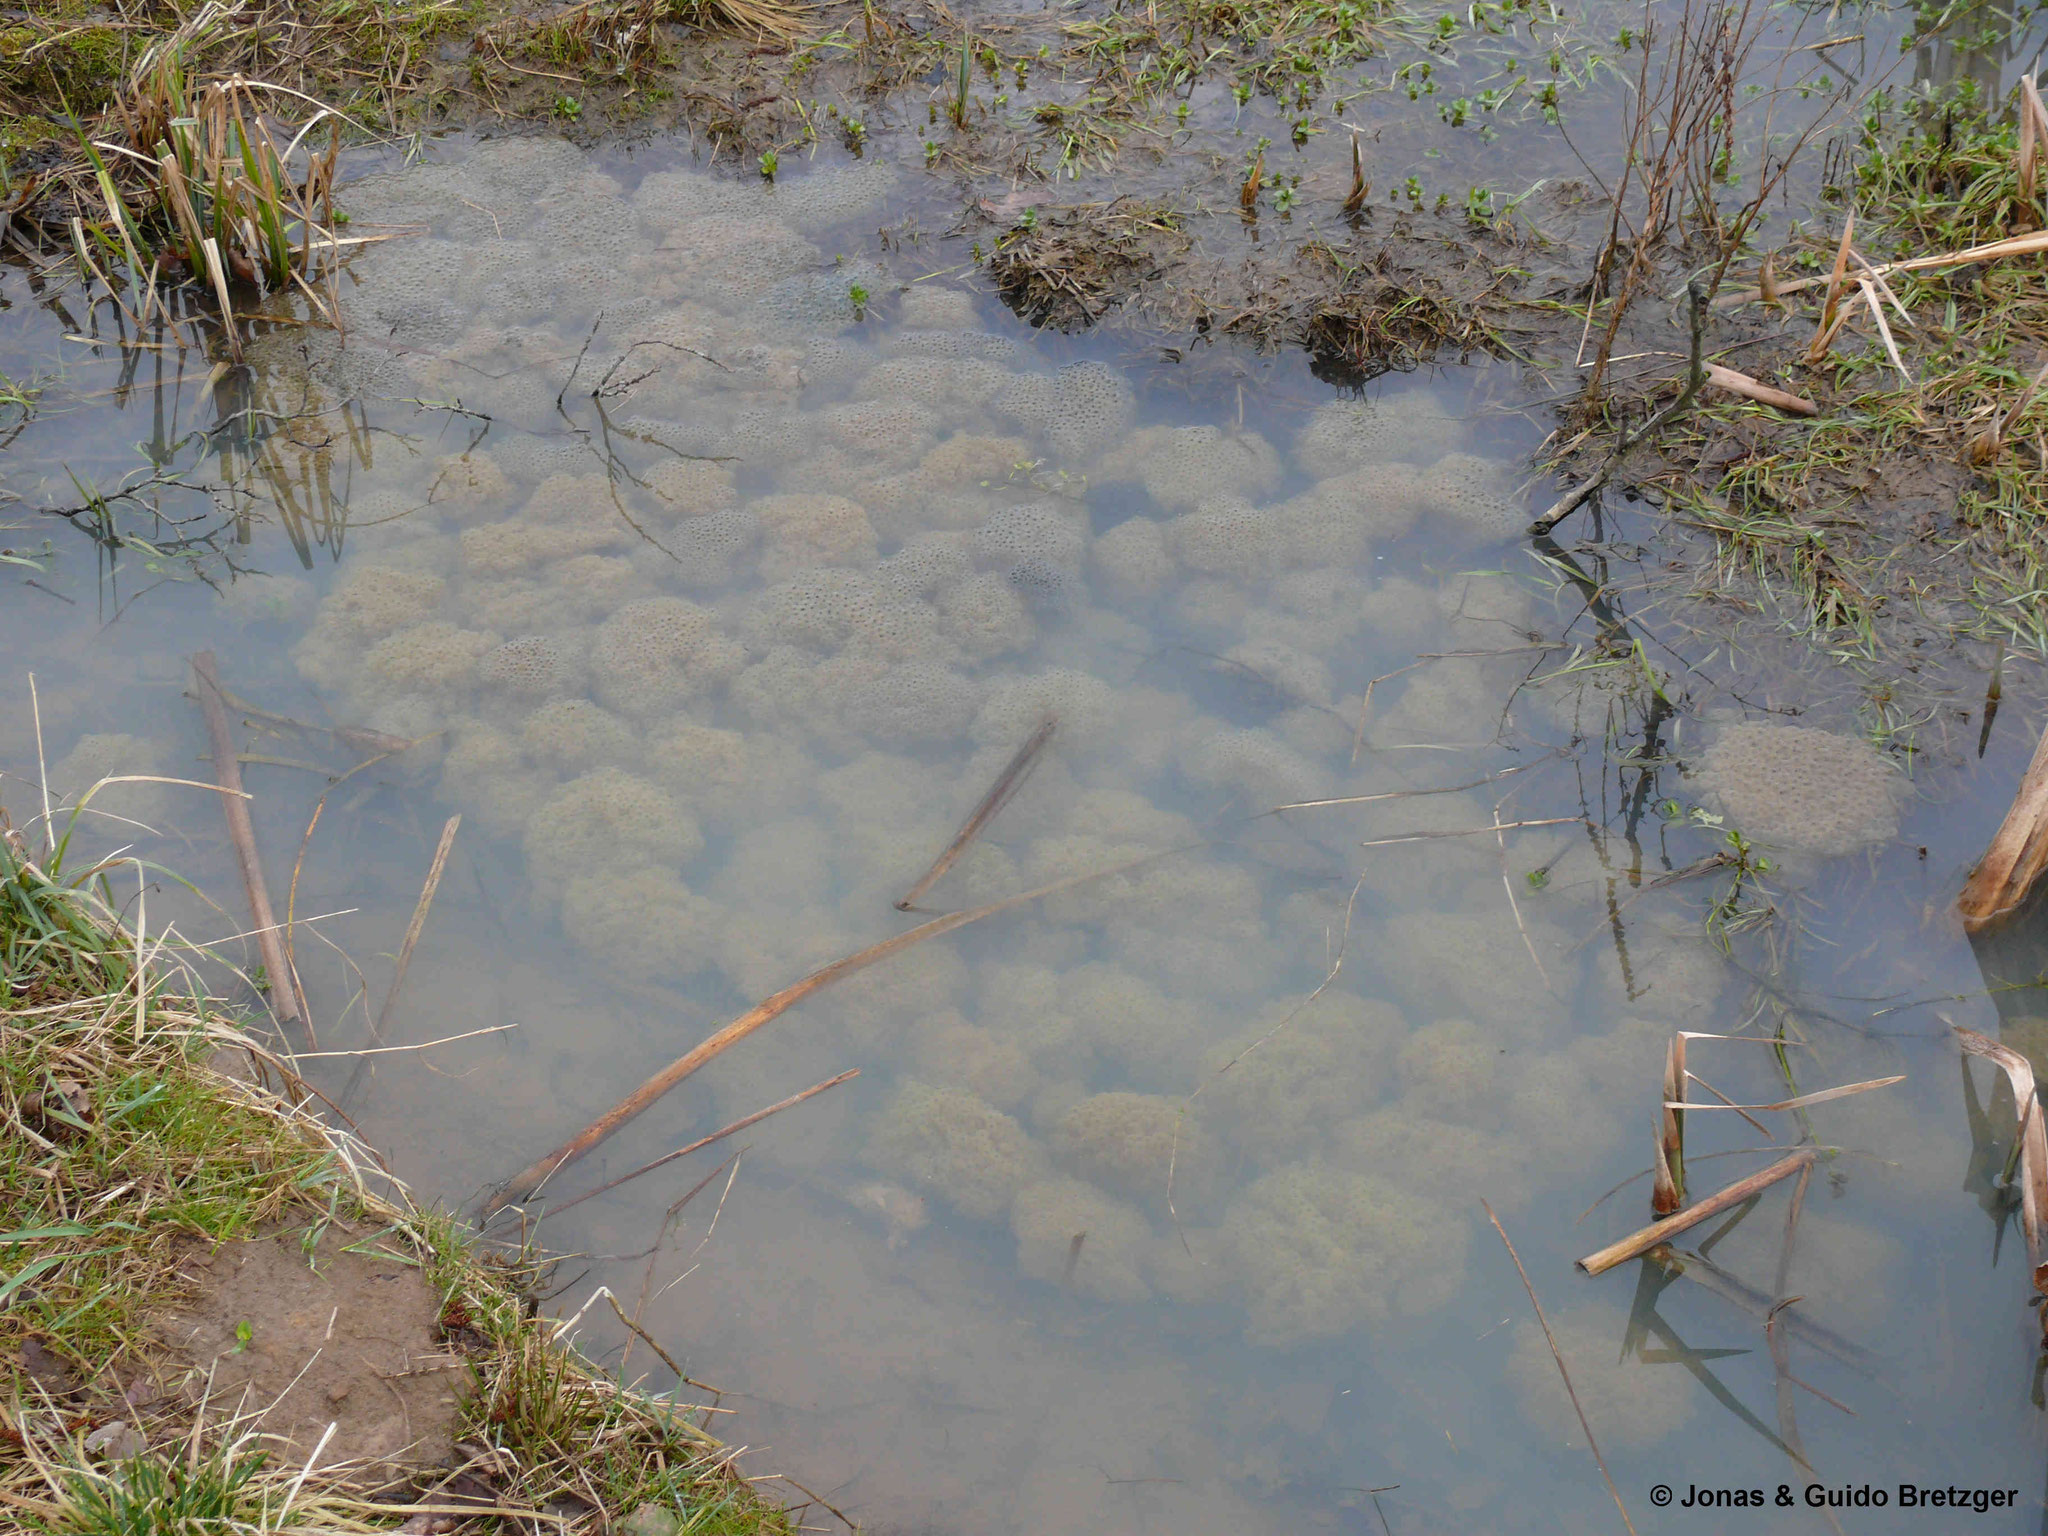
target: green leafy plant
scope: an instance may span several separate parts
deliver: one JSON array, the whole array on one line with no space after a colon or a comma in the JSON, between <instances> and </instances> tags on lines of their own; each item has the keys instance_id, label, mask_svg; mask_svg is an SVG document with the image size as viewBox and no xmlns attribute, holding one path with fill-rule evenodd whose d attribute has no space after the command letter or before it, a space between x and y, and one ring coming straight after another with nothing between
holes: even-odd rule
<instances>
[{"instance_id":1,"label":"green leafy plant","mask_svg":"<svg viewBox=\"0 0 2048 1536\"><path fill-rule=\"evenodd\" d=\"M949 114L956 129L964 129L966 125L969 99L970 73L970 38L963 33L960 49L954 97L949 107Z\"/></svg>"}]
</instances>

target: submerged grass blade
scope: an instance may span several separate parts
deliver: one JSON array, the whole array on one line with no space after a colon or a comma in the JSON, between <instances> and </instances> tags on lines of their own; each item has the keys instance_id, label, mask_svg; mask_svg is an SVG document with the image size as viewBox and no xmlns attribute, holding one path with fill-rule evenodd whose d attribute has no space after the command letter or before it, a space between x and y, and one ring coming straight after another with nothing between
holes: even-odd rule
<instances>
[{"instance_id":1,"label":"submerged grass blade","mask_svg":"<svg viewBox=\"0 0 2048 1536\"><path fill-rule=\"evenodd\" d=\"M1016 752L999 774L987 793L962 824L952 841L911 889L895 905L899 911L912 911L917 901L951 869L972 842L1019 792L1056 729L1056 717L1048 717Z\"/></svg>"}]
</instances>

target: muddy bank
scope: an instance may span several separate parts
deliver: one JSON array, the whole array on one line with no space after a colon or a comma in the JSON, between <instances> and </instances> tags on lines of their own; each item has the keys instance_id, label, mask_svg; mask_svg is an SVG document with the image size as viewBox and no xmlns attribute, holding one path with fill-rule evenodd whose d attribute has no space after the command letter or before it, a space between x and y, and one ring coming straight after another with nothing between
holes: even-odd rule
<instances>
[{"instance_id":1,"label":"muddy bank","mask_svg":"<svg viewBox=\"0 0 2048 1536\"><path fill-rule=\"evenodd\" d=\"M45 1531L182 1529L187 1522L291 1521L295 1529L451 1531L480 1516L589 1523L656 1536L682 1527L780 1534L793 1519L731 1471L728 1454L683 1405L617 1385L576 1353L565 1329L533 1315L547 1272L516 1249L483 1246L447 1215L417 1206L366 1146L320 1119L303 1079L213 1002L186 992L208 958L119 924L27 818L0 841L0 950L7 958L0 1022L0 1078L10 1132L0 1194L9 1305L0 1321L0 1370L11 1390L0 1424L0 1494L21 1528Z\"/></svg>"}]
</instances>

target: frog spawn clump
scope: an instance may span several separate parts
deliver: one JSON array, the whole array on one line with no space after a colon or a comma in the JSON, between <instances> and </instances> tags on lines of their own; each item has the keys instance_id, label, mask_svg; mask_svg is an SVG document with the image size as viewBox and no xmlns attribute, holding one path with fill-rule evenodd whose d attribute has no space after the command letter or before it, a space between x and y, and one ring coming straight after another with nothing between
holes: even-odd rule
<instances>
[{"instance_id":1,"label":"frog spawn clump","mask_svg":"<svg viewBox=\"0 0 2048 1536\"><path fill-rule=\"evenodd\" d=\"M1810 727L1747 722L1720 731L1693 774L1694 787L1744 836L1765 845L1821 857L1841 856L1888 841L1896 834L1904 784L1900 773L1863 740Z\"/></svg>"},{"instance_id":2,"label":"frog spawn clump","mask_svg":"<svg viewBox=\"0 0 2048 1536\"><path fill-rule=\"evenodd\" d=\"M510 533L459 541L489 519L451 507L430 572L448 590L387 634L439 621L500 639L452 699L446 781L459 804L482 792L519 828L554 816L568 845L613 865L563 882L561 920L578 945L625 975L659 981L688 975L711 955L738 991L763 991L873 936L881 867L915 873L1048 708L1061 728L1033 783L972 855L1004 870L989 895L1200 837L1125 786L1161 782L1257 804L1338 791L1356 702L1320 662L1402 612L1397 584L1366 585L1348 570L1415 521L1428 475L1459 443L1407 426L1398 464L1340 456L1292 465L1320 481L1289 495L1270 446L1245 431L1133 430L1129 390L1099 365L1024 377L1014 342L979 335L965 294L876 292L879 313L900 302L909 333L835 335L846 275L809 285L828 324L743 336L803 286L748 279L740 227L699 228L700 216L757 214L753 192L729 200L694 176L662 217L688 279L732 284L708 308L745 319L721 335L693 317L667 334L723 363L688 362L689 390L632 397L674 462L603 488L588 453L535 435L474 452L503 481L533 488ZM885 1114L870 1149L878 1164L990 1222L1008 1219L1026 1272L1095 1296L1214 1295L1215 1275L1166 1281L1146 1218L1158 1129L1204 1079L1204 1053L1237 1050L1276 1021L1255 1016L1282 928L1265 875L1182 856L1044 903L1018 930L1004 984L845 1010L842 1028L889 1047L925 1081ZM1190 1239L1249 1296L1261 1337L1319 1337L1334 1317L1373 1318L1311 1274L1328 1254L1298 1251L1270 1274L1244 1261L1259 1221L1295 1220L1333 1251L1371 1253L1377 1237L1347 1215L1348 1126L1374 1120L1374 1151L1474 1112L1449 1094L1462 1042L1422 1013L1414 1052L1394 1050L1408 1022L1314 1039L1272 1102L1310 1105L1308 1136L1264 1145L1236 1125L1259 1112L1253 1065L1285 1059L1261 1046L1204 1092L1205 1122L1238 1182L1231 1219L1204 1212ZM1148 636L1116 609L1159 599L1229 666L1264 679L1275 702L1255 716L1209 719L1168 680L1133 684L1104 648L1141 660ZM589 798L594 776L639 807L658 857L569 815L570 786ZM1116 474L1119 494L1151 510L1094 535L1071 482ZM1528 1076L1548 1104L1584 1093L1576 1059ZM652 791L710 835L711 855L674 829ZM895 780L911 791L901 813L875 811ZM1503 1095L1522 1069L1497 1063L1488 1092ZM1386 1100L1440 1094L1432 1116ZM788 933L745 938L770 910ZM745 869L781 861L780 877L752 885ZM1303 723L1336 712L1342 740ZM608 903L608 885L637 907L645 923ZM1425 591L1418 636L1441 618ZM1422 1174L1384 1177L1406 1193Z\"/></svg>"},{"instance_id":3,"label":"frog spawn clump","mask_svg":"<svg viewBox=\"0 0 2048 1536\"><path fill-rule=\"evenodd\" d=\"M628 604L598 630L591 650L591 664L603 702L625 714L640 716L672 711L726 682L739 671L745 660L743 647L717 629L711 614L681 599L656 597Z\"/></svg>"},{"instance_id":4,"label":"frog spawn clump","mask_svg":"<svg viewBox=\"0 0 2048 1536\"><path fill-rule=\"evenodd\" d=\"M1313 1161L1279 1169L1253 1183L1230 1207L1223 1226L1247 1304L1247 1337L1256 1343L1291 1345L1383 1325L1395 1318L1423 1314L1441 1306L1455 1294L1470 1230L1426 1195L1400 1188L1367 1174Z\"/></svg>"},{"instance_id":5,"label":"frog spawn clump","mask_svg":"<svg viewBox=\"0 0 2048 1536\"><path fill-rule=\"evenodd\" d=\"M1005 1214L1020 1188L1045 1177L1045 1156L1018 1121L964 1090L939 1088L913 1081L904 1086L876 1124L867 1146L867 1160L880 1172L939 1199L967 1216L990 1221Z\"/></svg>"}]
</instances>

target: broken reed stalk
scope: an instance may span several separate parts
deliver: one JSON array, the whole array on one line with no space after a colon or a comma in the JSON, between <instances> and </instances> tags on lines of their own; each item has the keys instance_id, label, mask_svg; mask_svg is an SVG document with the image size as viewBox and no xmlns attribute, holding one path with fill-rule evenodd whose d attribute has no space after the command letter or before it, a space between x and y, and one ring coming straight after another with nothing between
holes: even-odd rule
<instances>
[{"instance_id":1,"label":"broken reed stalk","mask_svg":"<svg viewBox=\"0 0 2048 1536\"><path fill-rule=\"evenodd\" d=\"M1685 1033L1675 1033L1667 1050L1656 1164L1656 1177L1653 1184L1652 1211L1660 1217L1669 1216L1684 1204L1684 1105L1687 1080Z\"/></svg>"},{"instance_id":2,"label":"broken reed stalk","mask_svg":"<svg viewBox=\"0 0 2048 1536\"><path fill-rule=\"evenodd\" d=\"M1491 1223L1503 1242L1522 1282L1588 1443L1591 1452L1606 1482L1626 1529L1635 1536L1635 1529L1591 1429L1548 1321L1517 1252L1489 1203L1481 1201Z\"/></svg>"},{"instance_id":3,"label":"broken reed stalk","mask_svg":"<svg viewBox=\"0 0 2048 1536\"><path fill-rule=\"evenodd\" d=\"M767 998L661 1070L581 1132L516 1175L487 1201L482 1213L487 1217L509 1204L530 1198L556 1171L589 1152L650 1107L706 1063L823 988L918 943L1065 890L1150 862L1178 850L1166 850L1072 877L974 908L947 914L837 960Z\"/></svg>"},{"instance_id":4,"label":"broken reed stalk","mask_svg":"<svg viewBox=\"0 0 2048 1536\"><path fill-rule=\"evenodd\" d=\"M1652 1224L1576 1262L1585 1274L1596 1276L1645 1253L1674 1236L1734 1206L1815 1161L1819 1149L1805 1146L1766 1168L1732 1184L1680 1212Z\"/></svg>"},{"instance_id":5,"label":"broken reed stalk","mask_svg":"<svg viewBox=\"0 0 2048 1536\"><path fill-rule=\"evenodd\" d=\"M767 1118L860 1075L858 1069L851 1069L744 1117L680 1148L676 1149L548 1210L545 1215L553 1216L614 1189L647 1173L749 1128Z\"/></svg>"},{"instance_id":6,"label":"broken reed stalk","mask_svg":"<svg viewBox=\"0 0 2048 1536\"><path fill-rule=\"evenodd\" d=\"M1773 407L1789 414L1810 417L1819 415L1819 406L1805 398L1765 384L1746 374L1709 362L1706 366L1707 382L1729 392Z\"/></svg>"},{"instance_id":7,"label":"broken reed stalk","mask_svg":"<svg viewBox=\"0 0 2048 1536\"><path fill-rule=\"evenodd\" d=\"M1707 376L1702 354L1707 296L1704 274L1697 274L1686 284L1690 311L1690 359L1686 383L1677 397L1633 432L1624 435L1595 474L1565 494L1529 526L1531 536L1546 535L1607 483L1629 451L1689 411Z\"/></svg>"},{"instance_id":8,"label":"broken reed stalk","mask_svg":"<svg viewBox=\"0 0 2048 1536\"><path fill-rule=\"evenodd\" d=\"M2048 864L2048 726L2043 733L2008 812L1958 898L1957 906L1966 931L1974 935L1990 928L2020 907Z\"/></svg>"},{"instance_id":9,"label":"broken reed stalk","mask_svg":"<svg viewBox=\"0 0 2048 1536\"><path fill-rule=\"evenodd\" d=\"M1048 716L1001 770L988 792L964 821L952 841L904 897L895 903L897 911L914 911L916 902L951 869L973 841L1020 790L1056 729L1057 717Z\"/></svg>"},{"instance_id":10,"label":"broken reed stalk","mask_svg":"<svg viewBox=\"0 0 2048 1536\"><path fill-rule=\"evenodd\" d=\"M270 982L269 1002L280 1023L305 1022L310 1042L314 1034L299 1000L296 979L285 954L265 884L213 652L206 649L192 658L191 666L198 683L197 692L210 737L216 779L229 835L244 881L259 950Z\"/></svg>"},{"instance_id":11,"label":"broken reed stalk","mask_svg":"<svg viewBox=\"0 0 2048 1536\"><path fill-rule=\"evenodd\" d=\"M2043 1283L2039 1268L2043 1263L2043 1219L2048 1210L2048 1132L2044 1127L2032 1066L2026 1057L2009 1047L1967 1028L1951 1026L1962 1052L1988 1061L2004 1072L2011 1086L2020 1123L2017 1139L2022 1226L2031 1264L2036 1266L2036 1289Z\"/></svg>"}]
</instances>

